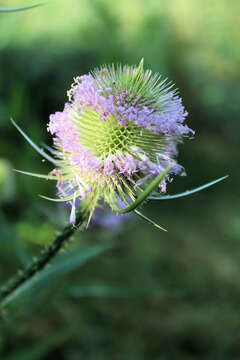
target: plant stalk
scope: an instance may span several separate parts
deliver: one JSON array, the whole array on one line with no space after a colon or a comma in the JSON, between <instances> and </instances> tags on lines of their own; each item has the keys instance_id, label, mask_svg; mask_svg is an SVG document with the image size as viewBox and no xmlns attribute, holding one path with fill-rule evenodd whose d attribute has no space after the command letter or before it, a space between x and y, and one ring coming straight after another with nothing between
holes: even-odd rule
<instances>
[{"instance_id":1,"label":"plant stalk","mask_svg":"<svg viewBox=\"0 0 240 360\"><path fill-rule=\"evenodd\" d=\"M85 218L81 212L77 214L76 222L76 226L67 225L59 234L58 233L52 243L46 248L42 251L38 258L34 259L25 269L21 270L11 279L7 283L0 287L0 304L2 304L6 298L10 295L20 287L27 281L33 277L47 265L51 262L51 261L67 243L75 232L83 223Z\"/></svg>"}]
</instances>

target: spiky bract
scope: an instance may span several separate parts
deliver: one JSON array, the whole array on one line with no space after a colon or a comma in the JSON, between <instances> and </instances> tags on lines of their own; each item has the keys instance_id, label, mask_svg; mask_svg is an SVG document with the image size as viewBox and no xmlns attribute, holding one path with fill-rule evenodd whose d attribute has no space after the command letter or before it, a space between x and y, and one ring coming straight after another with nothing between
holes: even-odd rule
<instances>
[{"instance_id":1,"label":"spiky bract","mask_svg":"<svg viewBox=\"0 0 240 360\"><path fill-rule=\"evenodd\" d=\"M174 163L172 169L160 184L160 191L166 191L166 181L171 179L173 174L185 174L182 166L178 165L175 159L177 153L176 148L177 143L182 141L183 136L187 136L194 132L183 124L187 114L179 97L170 85L157 74L153 75L151 71L143 69L143 60L138 66L105 66L94 71L90 74L77 77L68 93L69 101L65 106L63 111L50 116L48 129L54 136L54 144L57 151L56 156L56 167L52 174L56 178L59 197L64 201L71 202L74 210L76 198L81 200L81 206L85 207L90 217L100 200L109 204L113 210L119 211L119 198L126 202L130 199L134 200L139 192L143 191L149 183L153 179L166 169L169 164Z\"/></svg>"}]
</instances>

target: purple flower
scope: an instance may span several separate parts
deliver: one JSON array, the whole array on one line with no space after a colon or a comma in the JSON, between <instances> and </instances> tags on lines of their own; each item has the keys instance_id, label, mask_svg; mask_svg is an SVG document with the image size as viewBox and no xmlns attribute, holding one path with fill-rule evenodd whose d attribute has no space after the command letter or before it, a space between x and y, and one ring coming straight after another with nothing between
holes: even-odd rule
<instances>
[{"instance_id":1,"label":"purple flower","mask_svg":"<svg viewBox=\"0 0 240 360\"><path fill-rule=\"evenodd\" d=\"M75 202L81 200L81 206L88 212L90 217L101 201L105 202L114 210L119 210L119 198L126 203L126 199L134 200L146 187L151 181L165 170L170 164L174 164L171 170L164 178L158 187L161 192L166 192L167 181L171 181L174 174L185 175L184 168L176 162L177 145L185 137L194 135L194 131L184 124L187 114L182 104L182 100L166 81L162 81L159 75L153 75L149 69L144 72L142 60L138 67L120 66L116 68L112 66L99 69L90 74L77 77L68 93L69 102L65 104L64 110L51 115L48 130L53 135L54 145L57 151L55 175L57 182L57 187L60 198L72 204L71 221L74 221Z\"/></svg>"}]
</instances>

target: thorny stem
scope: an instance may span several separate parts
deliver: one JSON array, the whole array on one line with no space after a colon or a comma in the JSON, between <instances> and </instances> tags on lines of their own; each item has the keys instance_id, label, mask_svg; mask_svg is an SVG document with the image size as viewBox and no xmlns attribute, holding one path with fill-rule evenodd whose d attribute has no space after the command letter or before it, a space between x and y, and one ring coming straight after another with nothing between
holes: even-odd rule
<instances>
[{"instance_id":1,"label":"thorny stem","mask_svg":"<svg viewBox=\"0 0 240 360\"><path fill-rule=\"evenodd\" d=\"M41 253L39 257L33 260L31 264L30 264L24 269L19 271L17 275L16 275L0 288L0 304L2 304L6 298L10 295L20 287L27 281L33 277L49 263L58 253L65 245L70 239L80 225L82 225L85 219L84 215L82 213L77 214L76 224L78 225L74 226L68 225L58 234L50 245L45 249Z\"/></svg>"}]
</instances>

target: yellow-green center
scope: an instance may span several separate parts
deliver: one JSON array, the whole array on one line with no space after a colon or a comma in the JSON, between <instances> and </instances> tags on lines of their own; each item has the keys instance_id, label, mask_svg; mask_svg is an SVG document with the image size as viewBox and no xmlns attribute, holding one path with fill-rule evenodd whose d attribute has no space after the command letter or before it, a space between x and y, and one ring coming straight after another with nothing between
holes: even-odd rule
<instances>
[{"instance_id":1,"label":"yellow-green center","mask_svg":"<svg viewBox=\"0 0 240 360\"><path fill-rule=\"evenodd\" d=\"M79 142L95 156L104 159L111 155L115 155L119 152L124 153L132 153L131 147L134 146L140 148L145 152L147 156L153 159L163 148L165 142L163 138L153 132L140 127L130 121L126 126L122 126L115 115L110 115L104 120L99 120L99 114L92 109L88 109L85 113L75 118L75 123L77 124L79 131Z\"/></svg>"}]
</instances>

